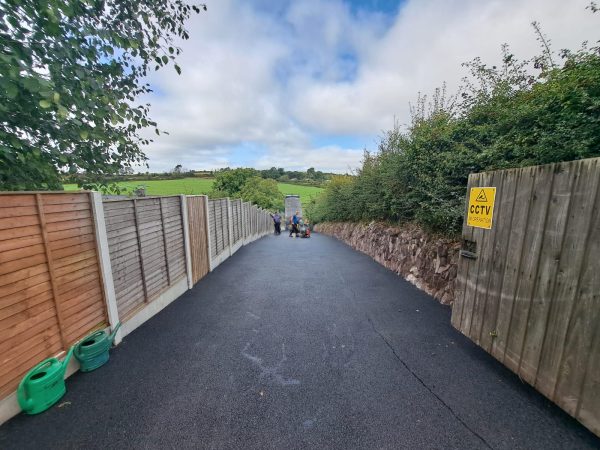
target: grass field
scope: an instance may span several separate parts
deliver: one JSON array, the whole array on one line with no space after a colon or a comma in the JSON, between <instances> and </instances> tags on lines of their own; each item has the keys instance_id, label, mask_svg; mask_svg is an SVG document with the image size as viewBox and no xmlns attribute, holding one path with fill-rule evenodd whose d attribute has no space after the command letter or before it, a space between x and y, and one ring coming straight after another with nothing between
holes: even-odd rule
<instances>
[{"instance_id":1,"label":"grass field","mask_svg":"<svg viewBox=\"0 0 600 450\"><path fill-rule=\"evenodd\" d=\"M184 194L191 195L206 194L212 189L213 180L204 178L185 178L173 180L155 180L118 183L120 186L129 188L130 192L141 185L146 185L146 195L171 195ZM278 183L279 190L284 194L295 194L300 195L302 203L308 202L310 198L315 196L322 191L322 188L307 186L296 185L287 183ZM67 184L63 186L65 190L78 190L77 185L73 184Z\"/></svg>"}]
</instances>

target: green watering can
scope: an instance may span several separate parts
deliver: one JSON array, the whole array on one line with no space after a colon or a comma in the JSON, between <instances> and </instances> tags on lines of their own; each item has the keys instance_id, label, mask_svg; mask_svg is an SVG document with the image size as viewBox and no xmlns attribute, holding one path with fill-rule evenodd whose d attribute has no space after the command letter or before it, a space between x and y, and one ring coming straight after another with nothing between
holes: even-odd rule
<instances>
[{"instance_id":1,"label":"green watering can","mask_svg":"<svg viewBox=\"0 0 600 450\"><path fill-rule=\"evenodd\" d=\"M80 364L80 371L87 372L97 369L106 363L109 359L109 350L114 340L116 333L120 327L120 323L118 323L111 334L107 335L103 330L98 331L88 336L76 344L74 353L76 358Z\"/></svg>"},{"instance_id":2,"label":"green watering can","mask_svg":"<svg viewBox=\"0 0 600 450\"><path fill-rule=\"evenodd\" d=\"M64 379L64 375L70 359L75 348L71 346L65 358L62 362L55 358L48 358L37 365L28 372L20 383L17 390L17 399L22 410L27 414L37 414L42 412L49 408L59 400L65 394L66 390Z\"/></svg>"}]
</instances>

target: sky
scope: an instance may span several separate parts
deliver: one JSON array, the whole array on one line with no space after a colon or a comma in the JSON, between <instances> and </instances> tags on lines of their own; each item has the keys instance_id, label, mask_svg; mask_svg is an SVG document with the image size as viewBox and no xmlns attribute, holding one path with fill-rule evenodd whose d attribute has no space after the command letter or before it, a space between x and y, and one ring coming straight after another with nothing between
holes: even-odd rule
<instances>
[{"instance_id":1,"label":"sky","mask_svg":"<svg viewBox=\"0 0 600 450\"><path fill-rule=\"evenodd\" d=\"M530 22L538 21L556 51L565 48L577 49L584 40L594 42L600 38L600 14L592 15L586 8L590 0L322 0L217 0L206 0L208 9L186 23L191 39L177 43L184 50L178 61L183 73L179 76L172 67L156 71L149 80L154 92L143 100L152 104L151 117L170 135L151 136L155 141L145 148L151 171L166 171L180 164L189 169L210 170L225 167L285 168L291 170L315 169L342 173L359 168L364 149L374 152L384 131L410 122L409 103L415 101L419 92L426 94L445 83L450 94L457 90L467 72L461 64L478 56L489 65L500 64L500 46L506 42L517 57L525 59L541 53Z\"/></svg>"}]
</instances>

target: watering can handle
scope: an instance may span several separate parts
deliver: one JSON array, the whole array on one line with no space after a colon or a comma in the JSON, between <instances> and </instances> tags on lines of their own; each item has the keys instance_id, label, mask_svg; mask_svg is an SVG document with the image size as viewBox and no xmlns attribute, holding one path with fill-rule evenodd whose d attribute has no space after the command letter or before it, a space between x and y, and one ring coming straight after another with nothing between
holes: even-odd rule
<instances>
[{"instance_id":1,"label":"watering can handle","mask_svg":"<svg viewBox=\"0 0 600 450\"><path fill-rule=\"evenodd\" d=\"M100 330L97 331L91 335L85 337L74 346L75 347L74 350L75 355L78 356L81 354L80 349L81 351L81 347L79 344L83 341L93 338L100 335L104 333L104 331Z\"/></svg>"},{"instance_id":2,"label":"watering can handle","mask_svg":"<svg viewBox=\"0 0 600 450\"><path fill-rule=\"evenodd\" d=\"M23 378L19 384L17 390L17 397L20 403L27 403L31 400L26 397L26 393L25 384L29 379L36 369L42 368L44 366L53 363L51 362L57 358L49 358L42 361L32 368Z\"/></svg>"}]
</instances>

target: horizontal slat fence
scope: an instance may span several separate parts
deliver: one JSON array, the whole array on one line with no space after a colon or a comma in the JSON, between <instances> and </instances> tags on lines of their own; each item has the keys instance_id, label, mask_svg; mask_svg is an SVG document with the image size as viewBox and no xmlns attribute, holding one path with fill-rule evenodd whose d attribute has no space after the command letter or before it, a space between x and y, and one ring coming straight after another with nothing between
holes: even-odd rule
<instances>
[{"instance_id":1,"label":"horizontal slat fence","mask_svg":"<svg viewBox=\"0 0 600 450\"><path fill-rule=\"evenodd\" d=\"M0 194L0 398L14 391L23 375L32 367L46 358L59 354L92 330L106 325L107 318L96 243L94 218L89 193L28 193L24 194Z\"/></svg>"},{"instance_id":2,"label":"horizontal slat fence","mask_svg":"<svg viewBox=\"0 0 600 450\"><path fill-rule=\"evenodd\" d=\"M93 192L53 193L0 193L0 424L20 411L14 391L23 375L39 362L51 356L57 356L92 331L122 322L116 343L183 293L242 245L249 243L262 235L258 222L267 218L267 213L238 200L221 199L209 200L204 196L174 196L109 200ZM67 375L78 369L73 359Z\"/></svg>"},{"instance_id":3,"label":"horizontal slat fence","mask_svg":"<svg viewBox=\"0 0 600 450\"><path fill-rule=\"evenodd\" d=\"M463 226L463 238L476 244L476 259L461 258L459 265L458 291L452 313L452 324L517 374L580 421L596 434L600 435L600 275L600 158L564 163L470 175L468 187L491 186L497 189L492 230Z\"/></svg>"},{"instance_id":4,"label":"horizontal slat fence","mask_svg":"<svg viewBox=\"0 0 600 450\"><path fill-rule=\"evenodd\" d=\"M177 196L121 200L108 200L104 202L104 210L115 291L119 315L123 321L138 309L155 298L186 275L186 263L184 247L181 198Z\"/></svg>"}]
</instances>

